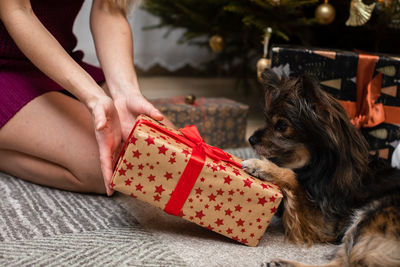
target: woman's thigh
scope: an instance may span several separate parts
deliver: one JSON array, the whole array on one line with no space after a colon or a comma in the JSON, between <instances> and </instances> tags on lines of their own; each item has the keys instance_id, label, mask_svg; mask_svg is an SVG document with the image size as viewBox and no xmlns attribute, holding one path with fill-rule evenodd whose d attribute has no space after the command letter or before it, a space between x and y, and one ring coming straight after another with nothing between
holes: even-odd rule
<instances>
[{"instance_id":1,"label":"woman's thigh","mask_svg":"<svg viewBox=\"0 0 400 267\"><path fill-rule=\"evenodd\" d=\"M103 191L104 187L100 166L98 148L94 133L94 130L90 113L84 105L78 101L72 98L58 92L50 92L37 97L25 106L4 126L0 130L0 150L9 151L13 151L42 160L47 163L52 163L65 169L73 175L83 186L89 188L86 191ZM7 158L2 157L0 161L7 161Z\"/></svg>"}]
</instances>

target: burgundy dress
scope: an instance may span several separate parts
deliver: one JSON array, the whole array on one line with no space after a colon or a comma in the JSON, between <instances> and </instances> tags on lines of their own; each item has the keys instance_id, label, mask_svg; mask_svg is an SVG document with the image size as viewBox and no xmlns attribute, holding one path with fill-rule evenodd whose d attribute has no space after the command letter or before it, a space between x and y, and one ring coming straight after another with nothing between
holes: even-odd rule
<instances>
[{"instance_id":1,"label":"burgundy dress","mask_svg":"<svg viewBox=\"0 0 400 267\"><path fill-rule=\"evenodd\" d=\"M36 97L46 92L63 90L63 88L49 78L34 66L23 54L18 48L8 33L2 22L0 20L0 128L6 124L23 106ZM83 51L73 51L77 44L77 40L72 31L74 21L82 5L84 0L31 0L32 7L34 12L42 23L47 28L63 47L93 78L96 82L100 82L104 81L104 76L102 71L98 68L83 62L82 63Z\"/></svg>"}]
</instances>

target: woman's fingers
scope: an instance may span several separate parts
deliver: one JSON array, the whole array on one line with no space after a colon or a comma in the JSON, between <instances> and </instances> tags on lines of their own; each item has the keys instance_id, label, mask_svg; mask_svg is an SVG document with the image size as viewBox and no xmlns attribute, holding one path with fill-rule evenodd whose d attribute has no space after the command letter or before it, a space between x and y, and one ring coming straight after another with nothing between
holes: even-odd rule
<instances>
[{"instance_id":1,"label":"woman's fingers","mask_svg":"<svg viewBox=\"0 0 400 267\"><path fill-rule=\"evenodd\" d=\"M120 124L117 111L112 100L110 99L104 99L97 102L93 110L93 117L96 129L95 132L99 148L100 160L103 177L106 190L108 196L112 195L113 191L110 186L111 181L113 172L114 155L116 155L121 143L121 133Z\"/></svg>"}]
</instances>

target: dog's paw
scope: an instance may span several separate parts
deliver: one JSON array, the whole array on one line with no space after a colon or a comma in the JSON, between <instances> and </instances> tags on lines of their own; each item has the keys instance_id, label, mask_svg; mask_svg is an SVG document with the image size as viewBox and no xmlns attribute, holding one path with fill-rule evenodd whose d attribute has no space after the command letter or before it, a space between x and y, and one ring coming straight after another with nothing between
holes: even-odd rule
<instances>
[{"instance_id":1,"label":"dog's paw","mask_svg":"<svg viewBox=\"0 0 400 267\"><path fill-rule=\"evenodd\" d=\"M270 161L263 159L264 160L256 159L249 159L242 162L242 169L248 173L249 174L262 180L268 181L272 182L272 177L268 171L271 163Z\"/></svg>"},{"instance_id":2,"label":"dog's paw","mask_svg":"<svg viewBox=\"0 0 400 267\"><path fill-rule=\"evenodd\" d=\"M264 264L264 266L269 267L293 267L294 265L287 261L282 260L278 259L276 259Z\"/></svg>"}]
</instances>

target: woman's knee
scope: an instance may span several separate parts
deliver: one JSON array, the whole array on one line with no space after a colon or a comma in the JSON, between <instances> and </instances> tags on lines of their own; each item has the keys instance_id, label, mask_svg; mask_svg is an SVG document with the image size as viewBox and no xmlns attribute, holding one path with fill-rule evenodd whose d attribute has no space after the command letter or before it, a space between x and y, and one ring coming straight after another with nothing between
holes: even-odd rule
<instances>
[{"instance_id":1,"label":"woman's knee","mask_svg":"<svg viewBox=\"0 0 400 267\"><path fill-rule=\"evenodd\" d=\"M77 182L79 188L77 191L89 193L92 193L105 194L106 192L104 181L100 168L91 168L88 166L90 168L81 169L77 171L73 172Z\"/></svg>"}]
</instances>

